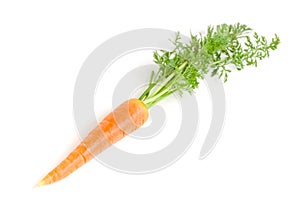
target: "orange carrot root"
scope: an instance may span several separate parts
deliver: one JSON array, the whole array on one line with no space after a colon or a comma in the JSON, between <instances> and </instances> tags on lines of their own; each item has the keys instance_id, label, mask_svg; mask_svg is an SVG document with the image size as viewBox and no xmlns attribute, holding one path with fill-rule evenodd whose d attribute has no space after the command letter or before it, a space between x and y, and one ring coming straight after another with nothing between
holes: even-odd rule
<instances>
[{"instance_id":1,"label":"orange carrot root","mask_svg":"<svg viewBox=\"0 0 300 200\"><path fill-rule=\"evenodd\" d=\"M94 157L107 148L138 128L143 125L148 118L149 113L147 108L143 102L134 98L126 101L117 107L114 111L109 114L101 121L97 127L93 129L85 139L76 147L74 151L69 154L66 159L62 161L59 165L46 175L36 186L40 186L50 184L60 180L64 178L79 168Z\"/></svg>"}]
</instances>

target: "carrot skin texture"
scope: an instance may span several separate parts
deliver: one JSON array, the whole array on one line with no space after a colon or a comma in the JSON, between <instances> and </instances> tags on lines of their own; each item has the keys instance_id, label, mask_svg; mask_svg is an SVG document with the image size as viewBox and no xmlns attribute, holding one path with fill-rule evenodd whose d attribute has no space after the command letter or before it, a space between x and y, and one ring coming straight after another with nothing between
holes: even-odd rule
<instances>
[{"instance_id":1,"label":"carrot skin texture","mask_svg":"<svg viewBox=\"0 0 300 200\"><path fill-rule=\"evenodd\" d=\"M40 186L50 184L60 180L64 178L79 168L107 148L135 130L144 124L147 119L149 114L148 109L144 103L138 99L132 98L119 105L115 110L110 113L100 122L98 126L94 128L82 142L55 168L44 177L37 185Z\"/></svg>"}]
</instances>

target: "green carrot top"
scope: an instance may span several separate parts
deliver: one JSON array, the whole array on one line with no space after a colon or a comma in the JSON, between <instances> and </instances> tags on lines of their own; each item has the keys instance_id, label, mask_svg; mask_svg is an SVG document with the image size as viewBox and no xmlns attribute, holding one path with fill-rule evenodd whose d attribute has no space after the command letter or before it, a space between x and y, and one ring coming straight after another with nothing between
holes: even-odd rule
<instances>
[{"instance_id":1,"label":"green carrot top","mask_svg":"<svg viewBox=\"0 0 300 200\"><path fill-rule=\"evenodd\" d=\"M245 25L239 23L232 25L222 24L215 27L209 26L205 35L199 34L196 35L190 34L190 42L186 44L182 42L179 31L177 34L174 41L172 41L175 47L172 51L160 50L153 53L154 61L159 67L156 72L152 71L148 86L139 98L150 108L158 102L168 96L174 93L178 93L181 95L185 92L192 93L199 84L199 80L204 79L206 75L217 76L226 82L229 74L232 69L242 70L246 66L257 66L257 62L269 56L269 50L275 50L280 42L279 36L275 35L269 42L264 36L260 36L250 28Z\"/></svg>"}]
</instances>

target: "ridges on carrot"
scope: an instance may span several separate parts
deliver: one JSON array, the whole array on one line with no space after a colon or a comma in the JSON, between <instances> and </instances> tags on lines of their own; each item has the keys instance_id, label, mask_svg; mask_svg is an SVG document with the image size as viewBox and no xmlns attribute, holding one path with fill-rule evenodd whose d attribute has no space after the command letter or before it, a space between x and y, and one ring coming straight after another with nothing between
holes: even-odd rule
<instances>
[{"instance_id":1,"label":"ridges on carrot","mask_svg":"<svg viewBox=\"0 0 300 200\"><path fill-rule=\"evenodd\" d=\"M100 122L98 126L94 128L82 142L55 168L44 177L36 186L40 186L50 184L60 180L64 178L79 168L101 152L124 137L138 128L143 125L148 118L148 109L144 103L137 99L133 98L126 101L120 105L113 111L109 114Z\"/></svg>"}]
</instances>

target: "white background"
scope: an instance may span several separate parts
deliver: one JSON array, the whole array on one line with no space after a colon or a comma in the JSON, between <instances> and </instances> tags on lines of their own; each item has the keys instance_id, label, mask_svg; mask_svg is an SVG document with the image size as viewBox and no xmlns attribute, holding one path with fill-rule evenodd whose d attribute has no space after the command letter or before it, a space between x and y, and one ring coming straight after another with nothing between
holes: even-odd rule
<instances>
[{"instance_id":1,"label":"white background","mask_svg":"<svg viewBox=\"0 0 300 200\"><path fill-rule=\"evenodd\" d=\"M300 199L299 184L300 176L299 79L300 72L299 61L299 13L297 1L264 1L260 0L244 1L188 1L163 1L159 0L145 1L80 1L50 1L46 3L39 1L10 1L0 1L0 132L1 136L0 199L77 199L81 198L90 199L216 199ZM200 128L199 133L191 148L180 160L170 167L160 172L144 175L129 175L116 172L92 161L64 180L49 186L34 188L35 183L62 159L79 140L73 119L72 98L75 80L82 64L88 55L102 42L119 33L138 28L161 28L179 31L185 34L204 30L210 24L215 25L223 22L230 23L240 22L248 25L260 33L270 37L274 32L280 36L282 43L276 52L272 52L270 58L260 63L259 69L253 68L231 74L228 81L225 85L227 104L226 120L221 139L212 153L205 160L198 160L199 153L206 131ZM201 86L200 91L205 95L205 86Z\"/></svg>"}]
</instances>

